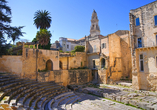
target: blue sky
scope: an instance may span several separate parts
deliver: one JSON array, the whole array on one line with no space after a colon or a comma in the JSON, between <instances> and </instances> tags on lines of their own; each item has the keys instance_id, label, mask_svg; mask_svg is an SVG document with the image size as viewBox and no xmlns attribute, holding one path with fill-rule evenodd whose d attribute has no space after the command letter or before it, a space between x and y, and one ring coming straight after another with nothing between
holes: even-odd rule
<instances>
[{"instance_id":1,"label":"blue sky","mask_svg":"<svg viewBox=\"0 0 157 110\"><path fill-rule=\"evenodd\" d=\"M142 6L152 2L156 0L8 0L8 5L12 10L12 21L11 25L14 26L25 26L22 30L22 31L27 33L20 39L26 39L30 41L35 37L38 30L33 24L33 20L34 14L37 10L46 10L50 12L52 19L51 27L48 29L52 32L51 43L52 43L59 39L59 37L64 37L76 39L79 39L90 34L90 27L91 23L90 21L93 10L94 8L98 15L100 30L102 35L105 35L113 33L118 30L129 30L129 12L131 9L135 9Z\"/></svg>"}]
</instances>

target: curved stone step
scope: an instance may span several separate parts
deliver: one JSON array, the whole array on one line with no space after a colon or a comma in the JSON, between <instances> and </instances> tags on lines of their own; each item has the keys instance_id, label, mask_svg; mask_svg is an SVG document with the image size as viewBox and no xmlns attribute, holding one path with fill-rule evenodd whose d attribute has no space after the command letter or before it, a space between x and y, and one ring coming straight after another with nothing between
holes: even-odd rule
<instances>
[{"instance_id":1,"label":"curved stone step","mask_svg":"<svg viewBox=\"0 0 157 110\"><path fill-rule=\"evenodd\" d=\"M65 107L67 103L74 99L78 97L79 96L74 95L76 96L69 97L66 99L62 100L62 103L61 101L59 105L58 108L63 109L67 109Z\"/></svg>"},{"instance_id":2,"label":"curved stone step","mask_svg":"<svg viewBox=\"0 0 157 110\"><path fill-rule=\"evenodd\" d=\"M46 90L41 91L40 92L36 94L30 99L29 106L31 101L32 102L32 106L30 108L35 108L36 106L37 101L41 99L41 96L43 96L43 94L47 94L49 92L55 91L57 89L59 90L61 88L61 86L56 86L56 87L53 87ZM37 98L40 98L40 99ZM54 89L55 89L55 90ZM35 99L35 100L34 99ZM34 101L33 100L34 100Z\"/></svg>"},{"instance_id":3,"label":"curved stone step","mask_svg":"<svg viewBox=\"0 0 157 110\"><path fill-rule=\"evenodd\" d=\"M25 89L25 90L20 92L16 97L16 102L15 102L17 106L18 101L18 99L19 101L21 97L25 95L23 94L25 94L33 90L34 89L38 88L39 84L38 86L38 83L34 83L36 84L33 84L27 87L27 89Z\"/></svg>"},{"instance_id":4,"label":"curved stone step","mask_svg":"<svg viewBox=\"0 0 157 110\"><path fill-rule=\"evenodd\" d=\"M67 103L65 107L66 107L67 110L71 110L72 109L72 105L76 102L77 102L82 98L79 97L77 97Z\"/></svg>"},{"instance_id":5,"label":"curved stone step","mask_svg":"<svg viewBox=\"0 0 157 110\"><path fill-rule=\"evenodd\" d=\"M33 100L36 98L38 98L36 97L48 91L52 91L53 89L61 87L62 86L55 87L51 86L49 87L44 89L40 91L35 93L29 100L27 100L26 106L28 107L30 105L32 105ZM31 107L32 106L30 106L30 107Z\"/></svg>"},{"instance_id":6,"label":"curved stone step","mask_svg":"<svg viewBox=\"0 0 157 110\"><path fill-rule=\"evenodd\" d=\"M73 92L66 92L68 93L64 93L57 96L55 98L50 101L49 100L48 106L49 110L53 110L51 109L54 108L52 109L57 108L61 101L69 97L71 97L75 95ZM53 102L53 106L52 104Z\"/></svg>"},{"instance_id":7,"label":"curved stone step","mask_svg":"<svg viewBox=\"0 0 157 110\"><path fill-rule=\"evenodd\" d=\"M4 94L2 96L1 94L0 100L2 100L4 96L9 94L10 92L15 90L25 85L25 82L24 84L25 81L22 81L14 84L16 84L16 86L11 85L13 86L9 86L11 87L4 90ZM6 87L7 86L3 87L6 88ZM8 85L7 87L9 87Z\"/></svg>"},{"instance_id":8,"label":"curved stone step","mask_svg":"<svg viewBox=\"0 0 157 110\"><path fill-rule=\"evenodd\" d=\"M50 94L54 93L55 92L59 90L63 90L64 88L60 88L52 91L50 91L43 94L37 98L36 99L34 102L33 106L31 108L34 108L37 107L38 105L40 105L41 101L44 99ZM38 104L38 102L40 103ZM40 101L40 102L39 102Z\"/></svg>"},{"instance_id":9,"label":"curved stone step","mask_svg":"<svg viewBox=\"0 0 157 110\"><path fill-rule=\"evenodd\" d=\"M14 74L1 74L0 77L0 79L4 78L15 77L17 78L18 76Z\"/></svg>"},{"instance_id":10,"label":"curved stone step","mask_svg":"<svg viewBox=\"0 0 157 110\"><path fill-rule=\"evenodd\" d=\"M1 82L0 81L0 86L2 86L16 82L18 82L16 81L21 79L10 79L12 80Z\"/></svg>"},{"instance_id":11,"label":"curved stone step","mask_svg":"<svg viewBox=\"0 0 157 110\"><path fill-rule=\"evenodd\" d=\"M34 92L35 89L39 89L43 87L44 85L44 87L50 84L46 83L42 83L44 84L40 83L36 83L36 84L30 86L30 88L24 91L20 94L18 96L16 101L16 105L18 105L18 100L20 100L19 104L20 103L19 105L21 105L19 106L23 105L23 101L25 97L25 96L30 94L30 92ZM23 96L23 97L22 98L22 96Z\"/></svg>"},{"instance_id":12,"label":"curved stone step","mask_svg":"<svg viewBox=\"0 0 157 110\"><path fill-rule=\"evenodd\" d=\"M46 103L48 99L49 101L55 97L56 96L62 93L67 92L69 91L67 90L62 90L64 91L59 91L50 95L49 94L49 98L47 97L44 99L42 101L40 105L39 107L38 105L38 108L42 108L45 107L45 103L46 105L45 101Z\"/></svg>"},{"instance_id":13,"label":"curved stone step","mask_svg":"<svg viewBox=\"0 0 157 110\"><path fill-rule=\"evenodd\" d=\"M17 78L10 77L8 78L9 77L0 79L0 82L3 82L13 80Z\"/></svg>"},{"instance_id":14,"label":"curved stone step","mask_svg":"<svg viewBox=\"0 0 157 110\"><path fill-rule=\"evenodd\" d=\"M36 93L45 89L47 88L45 87L50 87L52 85L46 85L48 86L40 87L36 89L31 92L30 92L24 96L24 99L19 103L21 103L25 106L23 107L30 107L28 105L30 99L32 99L28 97L30 97ZM28 100L27 101L27 99L28 99ZM25 102L26 102L26 103L25 104Z\"/></svg>"},{"instance_id":15,"label":"curved stone step","mask_svg":"<svg viewBox=\"0 0 157 110\"><path fill-rule=\"evenodd\" d=\"M16 99L19 94L30 87L30 85L34 84L34 82L29 82L27 83L22 87L11 93L9 99L8 100L8 104L13 105L12 104L12 103L16 103L15 102ZM10 101L13 100L14 100L14 101ZM10 103L11 102L12 102L11 104Z\"/></svg>"},{"instance_id":16,"label":"curved stone step","mask_svg":"<svg viewBox=\"0 0 157 110\"><path fill-rule=\"evenodd\" d=\"M4 91L3 90L12 86L14 86L21 81L23 81L23 79L16 79L16 80L5 82L7 83L4 82L0 83L1 84L2 84L0 88L0 91Z\"/></svg>"}]
</instances>

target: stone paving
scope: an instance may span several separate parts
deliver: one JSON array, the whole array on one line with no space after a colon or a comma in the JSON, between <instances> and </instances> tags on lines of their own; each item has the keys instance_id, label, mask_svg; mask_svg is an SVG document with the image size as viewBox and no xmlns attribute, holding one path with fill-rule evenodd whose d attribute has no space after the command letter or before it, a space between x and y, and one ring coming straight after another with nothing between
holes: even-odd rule
<instances>
[{"instance_id":1,"label":"stone paving","mask_svg":"<svg viewBox=\"0 0 157 110\"><path fill-rule=\"evenodd\" d=\"M140 110L140 109L125 105L125 104L118 103L104 98L102 98L95 96L87 94L81 93L75 93L82 99L78 101L80 102L78 102L73 104L72 107L73 110Z\"/></svg>"},{"instance_id":2,"label":"stone paving","mask_svg":"<svg viewBox=\"0 0 157 110\"><path fill-rule=\"evenodd\" d=\"M125 104L136 106L138 108L150 110L157 110L157 92L148 91L136 90L131 89L130 84L129 87L124 86L126 87L121 86L101 84L102 85L92 85L80 86L79 85L77 89L74 87L76 91L89 94L92 94L109 99L115 101ZM94 101L95 105L97 101ZM103 104L107 104L106 102ZM110 109L109 107L108 109Z\"/></svg>"}]
</instances>

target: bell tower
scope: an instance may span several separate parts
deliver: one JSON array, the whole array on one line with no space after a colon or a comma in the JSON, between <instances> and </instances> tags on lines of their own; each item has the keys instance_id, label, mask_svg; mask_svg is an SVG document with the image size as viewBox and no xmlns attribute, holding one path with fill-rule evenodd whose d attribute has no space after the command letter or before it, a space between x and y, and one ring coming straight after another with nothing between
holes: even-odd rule
<instances>
[{"instance_id":1,"label":"bell tower","mask_svg":"<svg viewBox=\"0 0 157 110\"><path fill-rule=\"evenodd\" d=\"M99 20L98 19L97 14L95 10L93 10L91 21L91 23L90 32L91 36L100 35L100 29L98 23Z\"/></svg>"}]
</instances>

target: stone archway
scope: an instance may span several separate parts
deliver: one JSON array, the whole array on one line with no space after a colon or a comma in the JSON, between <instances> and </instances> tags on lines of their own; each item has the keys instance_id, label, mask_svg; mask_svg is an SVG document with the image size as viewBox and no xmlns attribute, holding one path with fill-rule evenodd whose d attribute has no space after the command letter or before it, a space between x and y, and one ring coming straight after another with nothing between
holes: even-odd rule
<instances>
[{"instance_id":1,"label":"stone archway","mask_svg":"<svg viewBox=\"0 0 157 110\"><path fill-rule=\"evenodd\" d=\"M101 60L101 68L104 68L106 63L105 59L103 57Z\"/></svg>"},{"instance_id":2,"label":"stone archway","mask_svg":"<svg viewBox=\"0 0 157 110\"><path fill-rule=\"evenodd\" d=\"M46 63L46 69L52 71L53 71L53 62L50 60L49 59Z\"/></svg>"}]
</instances>

